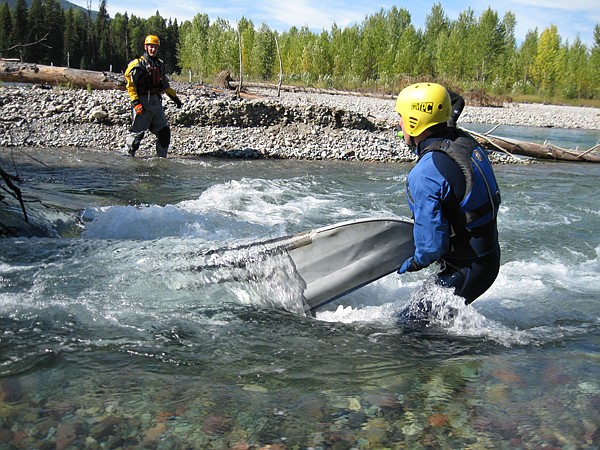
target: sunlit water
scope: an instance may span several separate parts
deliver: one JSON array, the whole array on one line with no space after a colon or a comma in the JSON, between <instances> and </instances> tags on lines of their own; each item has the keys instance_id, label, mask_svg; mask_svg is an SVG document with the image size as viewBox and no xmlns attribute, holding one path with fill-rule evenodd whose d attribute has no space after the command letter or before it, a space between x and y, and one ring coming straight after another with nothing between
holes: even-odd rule
<instances>
[{"instance_id":1,"label":"sunlit water","mask_svg":"<svg viewBox=\"0 0 600 450\"><path fill-rule=\"evenodd\" d=\"M432 271L386 277L336 301L314 317L304 314L300 284L288 259L261 253L261 241L356 218L409 214L403 191L410 164L196 159L130 159L87 150L53 150L20 152L3 149L0 163L6 170L15 158L25 194L62 208L58 213L36 203L27 204L32 219L47 237L2 239L0 258L0 448L84 448L240 448L272 446L283 448L597 448L600 443L600 169L597 165L553 163L495 168L503 195L499 224L502 253L501 272L494 286L469 308L444 289L430 291L438 313L435 323L421 329L398 326L395 315Z\"/></svg>"}]
</instances>

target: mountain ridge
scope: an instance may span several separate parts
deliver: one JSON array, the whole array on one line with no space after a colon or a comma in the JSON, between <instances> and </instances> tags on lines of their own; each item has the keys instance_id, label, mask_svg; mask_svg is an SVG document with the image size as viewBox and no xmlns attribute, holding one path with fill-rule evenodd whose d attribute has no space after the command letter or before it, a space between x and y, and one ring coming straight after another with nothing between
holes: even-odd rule
<instances>
[{"instance_id":1,"label":"mountain ridge","mask_svg":"<svg viewBox=\"0 0 600 450\"><path fill-rule=\"evenodd\" d=\"M60 5L63 10L66 11L72 8L75 10L79 9L87 13L88 9L75 4L66 0L59 0ZM16 4L16 0L0 0L0 6L7 3L12 12L14 9ZM98 11L91 10L91 19L95 19L98 13ZM25 0L27 7L30 8L31 6L32 0Z\"/></svg>"}]
</instances>

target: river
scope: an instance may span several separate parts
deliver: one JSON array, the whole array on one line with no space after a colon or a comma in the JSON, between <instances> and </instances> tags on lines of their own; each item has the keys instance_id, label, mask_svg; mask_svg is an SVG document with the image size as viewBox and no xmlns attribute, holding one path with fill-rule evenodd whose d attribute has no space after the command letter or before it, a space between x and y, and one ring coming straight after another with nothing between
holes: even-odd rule
<instances>
[{"instance_id":1,"label":"river","mask_svg":"<svg viewBox=\"0 0 600 450\"><path fill-rule=\"evenodd\" d=\"M598 448L600 438L600 169L594 164L556 163L495 166L503 200L499 216L502 262L498 281L470 307L443 289L436 292L436 301L459 309L455 315L418 330L396 325L396 313L434 269L402 275L392 274L337 300L313 317L304 314L298 284L289 261L256 257L254 243L356 218L409 215L403 192L410 164L192 158L132 159L88 149L2 149L0 163L6 170L16 161L24 193L60 210L28 202L30 215L47 236L2 239L0 258L0 448L264 448L514 448Z\"/></svg>"}]
</instances>

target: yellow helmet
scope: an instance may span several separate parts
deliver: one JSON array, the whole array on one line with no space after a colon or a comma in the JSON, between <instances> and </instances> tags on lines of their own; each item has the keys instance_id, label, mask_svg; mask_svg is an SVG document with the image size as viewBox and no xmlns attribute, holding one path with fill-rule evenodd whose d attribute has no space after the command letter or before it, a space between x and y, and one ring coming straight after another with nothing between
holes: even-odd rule
<instances>
[{"instance_id":1,"label":"yellow helmet","mask_svg":"<svg viewBox=\"0 0 600 450\"><path fill-rule=\"evenodd\" d=\"M451 111L451 102L450 97L446 89L441 85L434 83L416 83L405 88L400 92L397 98L395 110L401 115L404 123L404 129L408 135L414 137L418 136L427 129L439 123L444 123L448 121Z\"/></svg>"},{"instance_id":2,"label":"yellow helmet","mask_svg":"<svg viewBox=\"0 0 600 450\"><path fill-rule=\"evenodd\" d=\"M149 35L145 38L144 45L152 44L155 45L160 46L160 40L157 36L153 35Z\"/></svg>"}]
</instances>

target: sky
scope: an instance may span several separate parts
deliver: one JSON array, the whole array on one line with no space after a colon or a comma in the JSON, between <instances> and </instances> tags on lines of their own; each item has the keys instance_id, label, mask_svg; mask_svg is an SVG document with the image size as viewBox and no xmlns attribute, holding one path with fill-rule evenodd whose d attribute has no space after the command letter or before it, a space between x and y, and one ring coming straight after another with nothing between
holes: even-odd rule
<instances>
[{"instance_id":1,"label":"sky","mask_svg":"<svg viewBox=\"0 0 600 450\"><path fill-rule=\"evenodd\" d=\"M147 18L159 12L164 19L177 19L179 25L186 20L190 20L197 14L207 14L211 22L218 18L224 19L235 25L241 17L251 20L257 28L264 22L269 28L280 32L288 30L293 26L299 27L306 26L315 32L330 30L334 22L341 28L362 22L367 16L377 13L382 9L387 10L394 6L408 10L411 15L412 24L418 29L424 29L426 16L430 13L432 5L438 1L425 1L403 2L383 1L372 3L362 0L264 0L260 1L242 0L158 0L146 0L142 2L133 2L129 0L107 0L108 13L112 18L117 13L126 13L143 18ZM477 17L490 6L502 18L507 11L514 13L516 20L515 37L519 45L529 31L537 28L539 34L552 25L556 25L563 44L567 40L572 44L578 35L582 42L590 47L594 44L593 32L595 25L600 23L600 0L505 0L498 2L471 0L449 0L440 2L444 11L450 20L456 20L460 13L471 7ZM77 5L87 8L89 0L69 0ZM91 0L92 9L98 10L99 0Z\"/></svg>"}]
</instances>

